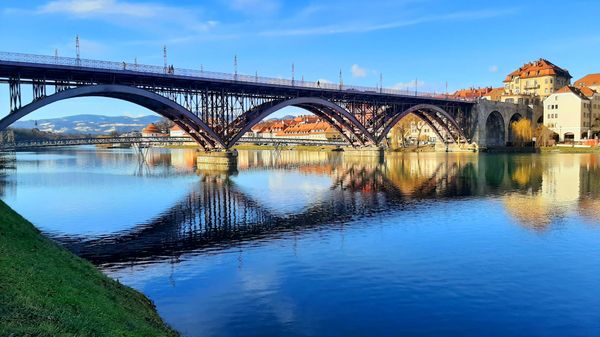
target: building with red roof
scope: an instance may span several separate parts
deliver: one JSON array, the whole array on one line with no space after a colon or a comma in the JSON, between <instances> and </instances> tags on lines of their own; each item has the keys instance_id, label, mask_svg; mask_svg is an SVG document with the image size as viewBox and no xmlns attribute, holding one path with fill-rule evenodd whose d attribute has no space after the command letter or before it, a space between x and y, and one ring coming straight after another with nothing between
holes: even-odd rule
<instances>
[{"instance_id":1,"label":"building with red roof","mask_svg":"<svg viewBox=\"0 0 600 337\"><path fill-rule=\"evenodd\" d=\"M585 86L564 86L549 96L543 101L544 109L544 125L559 135L559 141L580 141L586 139L590 139L597 138L600 133L600 94L595 90Z\"/></svg>"},{"instance_id":2,"label":"building with red roof","mask_svg":"<svg viewBox=\"0 0 600 337\"><path fill-rule=\"evenodd\" d=\"M142 137L164 137L169 136L166 134L161 132L155 124L149 124L143 129L142 130Z\"/></svg>"},{"instance_id":3,"label":"building with red roof","mask_svg":"<svg viewBox=\"0 0 600 337\"><path fill-rule=\"evenodd\" d=\"M502 101L515 103L528 104L538 104L547 97L564 86L569 84L572 77L566 69L560 67L545 59L541 58L535 61L527 63L507 75L504 81L504 93L502 97Z\"/></svg>"},{"instance_id":4,"label":"building with red roof","mask_svg":"<svg viewBox=\"0 0 600 337\"><path fill-rule=\"evenodd\" d=\"M589 74L575 81L574 86L579 88L580 87L587 87L596 91L600 91L600 73L597 73L593 74Z\"/></svg>"}]
</instances>

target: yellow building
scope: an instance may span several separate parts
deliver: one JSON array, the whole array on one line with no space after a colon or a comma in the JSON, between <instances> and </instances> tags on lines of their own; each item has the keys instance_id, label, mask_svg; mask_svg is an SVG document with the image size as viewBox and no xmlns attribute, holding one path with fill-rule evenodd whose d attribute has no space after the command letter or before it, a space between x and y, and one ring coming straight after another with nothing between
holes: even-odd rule
<instances>
[{"instance_id":1,"label":"yellow building","mask_svg":"<svg viewBox=\"0 0 600 337\"><path fill-rule=\"evenodd\" d=\"M537 105L547 97L559 89L569 84L572 77L567 70L559 67L547 60L543 59L538 60L526 64L509 74L504 81L504 93L501 98L503 102Z\"/></svg>"}]
</instances>

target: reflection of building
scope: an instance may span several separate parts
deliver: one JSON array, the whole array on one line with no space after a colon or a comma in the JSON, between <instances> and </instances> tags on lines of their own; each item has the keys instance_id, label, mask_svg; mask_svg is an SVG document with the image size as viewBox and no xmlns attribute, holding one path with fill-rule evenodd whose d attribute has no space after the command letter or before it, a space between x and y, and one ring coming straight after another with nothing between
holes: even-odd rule
<instances>
[{"instance_id":1,"label":"reflection of building","mask_svg":"<svg viewBox=\"0 0 600 337\"><path fill-rule=\"evenodd\" d=\"M509 74L504 81L504 93L501 100L505 102L525 104L539 104L541 101L560 88L570 83L571 76L567 70L559 67L547 60L543 59L528 63Z\"/></svg>"},{"instance_id":2,"label":"reflection of building","mask_svg":"<svg viewBox=\"0 0 600 337\"><path fill-rule=\"evenodd\" d=\"M169 135L163 133L153 124L148 124L142 131L142 137L165 137Z\"/></svg>"},{"instance_id":3,"label":"reflection of building","mask_svg":"<svg viewBox=\"0 0 600 337\"><path fill-rule=\"evenodd\" d=\"M588 87L582 86L577 87L571 86L565 86L544 100L544 124L553 131L559 135L561 142L566 139L578 141L582 139L587 139L592 136L591 131L592 126L600 119L600 95L596 92Z\"/></svg>"},{"instance_id":4,"label":"reflection of building","mask_svg":"<svg viewBox=\"0 0 600 337\"><path fill-rule=\"evenodd\" d=\"M170 156L171 164L174 168L184 170L188 170L196 168L196 159L197 155L196 151L192 150L180 149L174 149L170 151Z\"/></svg>"},{"instance_id":5,"label":"reflection of building","mask_svg":"<svg viewBox=\"0 0 600 337\"><path fill-rule=\"evenodd\" d=\"M532 171L531 176L541 174L541 189L537 192L530 194L511 193L503 197L504 204L509 214L513 216L524 226L536 229L544 229L557 218L561 218L570 213L576 212L585 216L596 214L600 211L600 203L596 202L600 196L600 169L597 156L593 154L577 154L565 156L550 156L543 158L536 158L534 163L542 168L540 172Z\"/></svg>"}]
</instances>

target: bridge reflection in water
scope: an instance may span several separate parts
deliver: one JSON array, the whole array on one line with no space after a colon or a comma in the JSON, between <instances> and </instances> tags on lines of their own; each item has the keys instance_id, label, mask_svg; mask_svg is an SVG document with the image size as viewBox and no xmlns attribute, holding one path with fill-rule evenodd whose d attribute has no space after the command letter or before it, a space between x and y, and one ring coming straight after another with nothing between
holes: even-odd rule
<instances>
[{"instance_id":1,"label":"bridge reflection in water","mask_svg":"<svg viewBox=\"0 0 600 337\"><path fill-rule=\"evenodd\" d=\"M571 212L577 212L594 223L600 214L600 168L596 155L575 155L566 160L561 156L444 154L429 154L388 156L384 164L376 160L344 158L341 154L328 152L272 151L240 151L238 172L233 174L198 172L199 180L190 193L162 214L129 230L97 238L69 239L57 236L70 250L107 268L115 268L131 262L139 263L177 258L183 253L201 253L278 237L290 232L297 233L325 228L342 230L347 222L361 218L366 226L370 217L409 208L430 207L447 199L482 197L495 198L504 204L507 212L518 224L541 232L553 221ZM330 182L327 188L310 198L310 202L298 211L278 211L276 202L266 201L247 191L242 178L254 171L287 174L291 171L306 175L320 175ZM194 152L174 151L150 154L147 162L150 172L166 172L154 169L168 165L173 172L184 172L194 166Z\"/></svg>"}]
</instances>

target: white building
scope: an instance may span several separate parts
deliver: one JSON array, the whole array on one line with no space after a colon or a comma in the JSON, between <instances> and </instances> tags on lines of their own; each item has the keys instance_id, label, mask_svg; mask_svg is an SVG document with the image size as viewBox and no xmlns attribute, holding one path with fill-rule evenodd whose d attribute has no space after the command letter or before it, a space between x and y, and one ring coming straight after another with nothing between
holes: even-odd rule
<instances>
[{"instance_id":1,"label":"white building","mask_svg":"<svg viewBox=\"0 0 600 337\"><path fill-rule=\"evenodd\" d=\"M565 86L560 89L546 98L543 102L544 106L544 125L559 135L559 140L562 141L568 140L577 141L596 137L597 135L592 133L592 126L596 125L600 120L600 94L588 87Z\"/></svg>"},{"instance_id":2,"label":"white building","mask_svg":"<svg viewBox=\"0 0 600 337\"><path fill-rule=\"evenodd\" d=\"M189 136L182 128L177 125L175 125L169 129L169 136L172 137L189 137Z\"/></svg>"}]
</instances>

